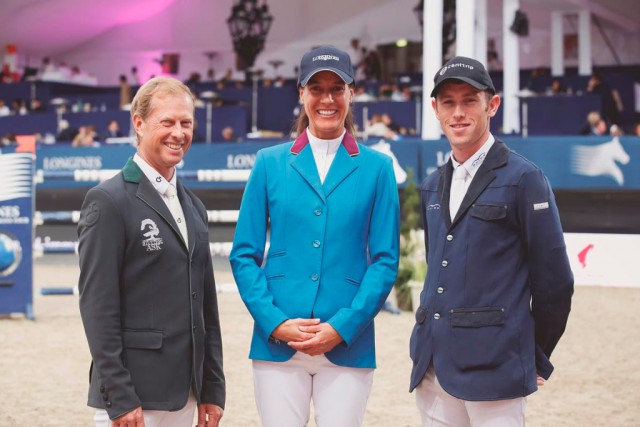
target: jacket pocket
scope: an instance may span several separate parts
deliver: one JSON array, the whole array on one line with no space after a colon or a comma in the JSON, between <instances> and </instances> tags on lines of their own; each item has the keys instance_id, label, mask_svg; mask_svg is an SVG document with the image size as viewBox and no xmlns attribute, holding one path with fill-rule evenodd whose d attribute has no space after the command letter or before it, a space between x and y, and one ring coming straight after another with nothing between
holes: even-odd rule
<instances>
[{"instance_id":1,"label":"jacket pocket","mask_svg":"<svg viewBox=\"0 0 640 427\"><path fill-rule=\"evenodd\" d=\"M489 326L502 326L505 322L505 317L504 308L498 307L484 307L480 308L466 308L452 309L450 313L450 317L451 327L479 328Z\"/></svg>"},{"instance_id":2,"label":"jacket pocket","mask_svg":"<svg viewBox=\"0 0 640 427\"><path fill-rule=\"evenodd\" d=\"M122 330L123 347L129 349L159 349L162 347L163 339L163 335L162 331L154 330Z\"/></svg>"},{"instance_id":3,"label":"jacket pocket","mask_svg":"<svg viewBox=\"0 0 640 427\"><path fill-rule=\"evenodd\" d=\"M478 308L459 308L450 310L450 353L453 363L461 372L472 371L483 371L499 369L518 348L516 334L505 325L506 316L503 307L482 307Z\"/></svg>"},{"instance_id":4,"label":"jacket pocket","mask_svg":"<svg viewBox=\"0 0 640 427\"><path fill-rule=\"evenodd\" d=\"M506 218L507 214L507 205L503 204L482 204L478 203L471 206L470 211L470 216L487 221L493 221L502 219Z\"/></svg>"},{"instance_id":5,"label":"jacket pocket","mask_svg":"<svg viewBox=\"0 0 640 427\"><path fill-rule=\"evenodd\" d=\"M346 282L354 286L355 286L359 287L361 283L362 282L348 277L345 277Z\"/></svg>"},{"instance_id":6,"label":"jacket pocket","mask_svg":"<svg viewBox=\"0 0 640 427\"><path fill-rule=\"evenodd\" d=\"M276 251L274 252L270 252L268 253L264 270L266 278L269 280L276 279L281 279L285 277L286 263L286 251Z\"/></svg>"}]
</instances>

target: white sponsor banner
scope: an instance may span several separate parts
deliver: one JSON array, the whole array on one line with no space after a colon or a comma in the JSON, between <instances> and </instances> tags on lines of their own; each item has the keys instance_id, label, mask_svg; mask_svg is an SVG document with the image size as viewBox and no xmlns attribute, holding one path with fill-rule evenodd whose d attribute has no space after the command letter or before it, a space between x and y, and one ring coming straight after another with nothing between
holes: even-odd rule
<instances>
[{"instance_id":1,"label":"white sponsor banner","mask_svg":"<svg viewBox=\"0 0 640 427\"><path fill-rule=\"evenodd\" d=\"M640 287L640 264L637 257L640 252L640 235L612 234L565 233L565 238L568 254L576 285L586 285L628 287Z\"/></svg>"}]
</instances>

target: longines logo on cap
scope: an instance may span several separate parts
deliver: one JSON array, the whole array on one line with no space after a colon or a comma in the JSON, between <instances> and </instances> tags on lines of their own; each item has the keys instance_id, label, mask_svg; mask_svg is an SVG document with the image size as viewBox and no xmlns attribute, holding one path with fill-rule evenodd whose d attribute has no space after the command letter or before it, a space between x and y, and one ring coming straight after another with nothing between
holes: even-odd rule
<instances>
[{"instance_id":1,"label":"longines logo on cap","mask_svg":"<svg viewBox=\"0 0 640 427\"><path fill-rule=\"evenodd\" d=\"M461 63L453 63L455 64L450 64L443 67L440 72L439 74L442 75L448 70L453 68L458 67L469 68L467 69L472 70L475 68L472 66L467 64Z\"/></svg>"},{"instance_id":2,"label":"longines logo on cap","mask_svg":"<svg viewBox=\"0 0 640 427\"><path fill-rule=\"evenodd\" d=\"M337 56L329 55L328 55L324 54L326 55L321 55L314 57L313 57L312 61L315 61L320 60L325 61L332 60L339 61L339 59Z\"/></svg>"},{"instance_id":3,"label":"longines logo on cap","mask_svg":"<svg viewBox=\"0 0 640 427\"><path fill-rule=\"evenodd\" d=\"M154 221L150 219L144 219L141 223L141 231L149 230L142 235L148 239L142 239L142 244L146 249L148 251L157 251L162 249L163 239L158 237L160 231Z\"/></svg>"}]
</instances>

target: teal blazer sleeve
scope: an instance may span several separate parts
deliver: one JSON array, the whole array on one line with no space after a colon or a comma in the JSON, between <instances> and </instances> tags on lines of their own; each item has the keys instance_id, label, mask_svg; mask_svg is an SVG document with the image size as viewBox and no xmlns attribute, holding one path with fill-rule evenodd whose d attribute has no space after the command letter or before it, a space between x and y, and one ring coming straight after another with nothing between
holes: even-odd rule
<instances>
[{"instance_id":1,"label":"teal blazer sleeve","mask_svg":"<svg viewBox=\"0 0 640 427\"><path fill-rule=\"evenodd\" d=\"M261 334L263 339L268 339L275 328L289 318L273 303L273 297L268 288L265 272L261 267L264 259L269 212L267 207L266 174L265 165L263 159L263 152L259 151L246 187L235 232L234 245L230 256L232 261L233 273L240 293Z\"/></svg>"}]
</instances>

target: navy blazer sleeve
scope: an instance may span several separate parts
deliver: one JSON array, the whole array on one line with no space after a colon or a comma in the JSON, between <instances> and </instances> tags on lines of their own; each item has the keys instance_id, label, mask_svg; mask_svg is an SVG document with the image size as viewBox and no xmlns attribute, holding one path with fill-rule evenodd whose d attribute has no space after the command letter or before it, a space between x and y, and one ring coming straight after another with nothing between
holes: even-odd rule
<instances>
[{"instance_id":1,"label":"navy blazer sleeve","mask_svg":"<svg viewBox=\"0 0 640 427\"><path fill-rule=\"evenodd\" d=\"M536 367L539 375L546 379L550 376L553 369L548 359L563 333L566 326L570 310L574 282L567 254L557 206L548 181L540 170L536 169L524 174L518 188L519 218L529 265L529 278L532 296L532 311L535 321L536 349Z\"/></svg>"}]
</instances>

